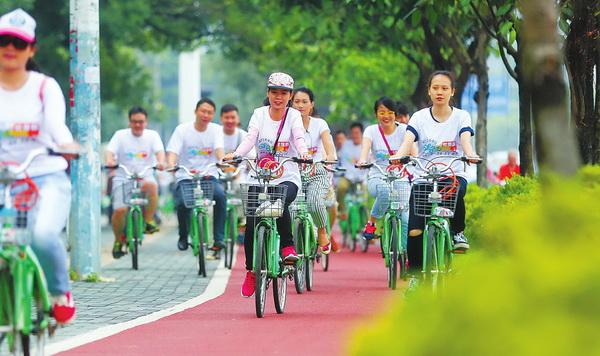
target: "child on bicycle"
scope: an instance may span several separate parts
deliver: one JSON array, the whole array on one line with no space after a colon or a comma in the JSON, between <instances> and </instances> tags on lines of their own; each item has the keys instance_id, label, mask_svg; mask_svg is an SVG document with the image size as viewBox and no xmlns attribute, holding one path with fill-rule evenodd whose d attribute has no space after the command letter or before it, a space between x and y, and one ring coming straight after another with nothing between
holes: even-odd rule
<instances>
[{"instance_id":1,"label":"child on bicycle","mask_svg":"<svg viewBox=\"0 0 600 356\"><path fill-rule=\"evenodd\" d=\"M1 133L0 148L0 160L4 162L13 162L22 163L32 150L42 147L58 148L64 150L78 150L79 146L73 139L72 135L65 123L66 110L64 97L58 83L52 78L38 72L32 58L37 50L35 33L36 21L22 9L17 9L0 17L0 129ZM70 290L68 270L68 257L60 235L67 222L71 199L71 184L66 172L67 162L64 158L56 156L43 156L35 159L27 171L37 186L39 197L37 203L29 213L28 222L33 233L31 246L40 262L46 278L53 305L53 316L59 324L69 323L74 318L76 307Z\"/></svg>"},{"instance_id":2,"label":"child on bicycle","mask_svg":"<svg viewBox=\"0 0 600 356\"><path fill-rule=\"evenodd\" d=\"M390 98L384 96L375 101L374 110L378 123L367 127L364 132L363 137L360 157L358 166L368 163L369 153L373 157L375 161L380 167L385 168L389 167L389 158L395 154L394 147L399 147L407 125L395 122L395 102ZM387 183L381 172L375 167L371 167L368 173L367 184L369 194L375 198L369 219L363 231L363 237L368 240L377 239L375 221L383 217L388 207L386 203L388 200L386 195L389 194L389 189L383 189ZM401 217L402 225L402 234L406 234L408 222L408 212L404 212ZM404 235L401 239L405 240Z\"/></svg>"},{"instance_id":3,"label":"child on bicycle","mask_svg":"<svg viewBox=\"0 0 600 356\"><path fill-rule=\"evenodd\" d=\"M257 155L257 162L261 167L279 159L299 156L304 159L310 158L304 137L304 131L300 112L293 108L288 107L292 94L294 81L292 77L284 73L274 73L269 76L267 87L267 95L269 104L255 109L248 126L248 134L236 150L232 153L225 155L224 161L231 160L235 157L244 156L255 146ZM277 219L277 227L281 240L281 256L285 263L295 263L298 259L293 242L291 221L289 206L295 199L301 183L300 174L297 164L293 162L287 162L284 166L281 176L271 181L272 184L288 186L284 204L284 210L282 216ZM248 218L244 240L247 272L241 290L242 296L249 298L254 294L256 280L255 275L251 272L253 268L253 242L254 228L259 219L253 218ZM255 181L251 176L249 182Z\"/></svg>"},{"instance_id":4,"label":"child on bicycle","mask_svg":"<svg viewBox=\"0 0 600 356\"><path fill-rule=\"evenodd\" d=\"M393 159L408 155L415 142L418 146L419 157L426 159L442 156L433 162L449 164L453 159L463 156L471 157L476 161L478 156L473 149L470 138L475 135L471 125L471 118L468 112L451 106L450 102L455 92L455 83L453 73L446 71L436 71L430 77L428 84L428 92L433 106L415 112L409 122L402 144ZM470 247L464 234L465 224L465 207L464 198L467 188L466 174L463 163L455 162L452 166L452 170L459 182L459 187L456 207L453 218L451 218L451 233L453 237L455 250L466 250ZM424 227L424 218L415 215L413 203L411 196L409 226L408 257L411 267L419 267L422 263L422 235Z\"/></svg>"},{"instance_id":5,"label":"child on bicycle","mask_svg":"<svg viewBox=\"0 0 600 356\"><path fill-rule=\"evenodd\" d=\"M296 109L301 113L303 125L305 131L304 136L309 152L312 156L314 162L318 162L323 160L334 161L337 159L333 142L327 122L320 118L310 117L314 112L314 93L308 88L301 87L295 90L292 99L292 107ZM326 204L326 199L331 183L331 179L328 171L321 165L316 165L314 170L305 182L306 188L307 209L313 218L317 228L318 234L318 243L323 254L328 254L332 247L332 243L327 235L328 214Z\"/></svg>"}]
</instances>

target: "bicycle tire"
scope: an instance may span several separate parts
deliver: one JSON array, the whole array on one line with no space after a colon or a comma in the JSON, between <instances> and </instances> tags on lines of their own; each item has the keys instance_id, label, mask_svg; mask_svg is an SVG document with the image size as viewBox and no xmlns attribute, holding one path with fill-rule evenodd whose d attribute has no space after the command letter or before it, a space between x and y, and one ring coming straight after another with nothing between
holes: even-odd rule
<instances>
[{"instance_id":1,"label":"bicycle tire","mask_svg":"<svg viewBox=\"0 0 600 356\"><path fill-rule=\"evenodd\" d=\"M423 264L425 276L425 280L435 289L435 282L436 276L434 276L433 269L437 261L434 261L436 255L435 250L436 246L435 245L436 232L437 228L432 225L428 228L426 236L424 236L424 253L423 253L425 260Z\"/></svg>"},{"instance_id":2,"label":"bicycle tire","mask_svg":"<svg viewBox=\"0 0 600 356\"><path fill-rule=\"evenodd\" d=\"M294 283L297 294L303 294L306 289L306 271L304 262L307 258L307 256L304 252L304 237L303 233L304 229L302 220L298 219L295 225L293 235L297 253L302 256L300 261L296 265L294 272Z\"/></svg>"},{"instance_id":3,"label":"bicycle tire","mask_svg":"<svg viewBox=\"0 0 600 356\"><path fill-rule=\"evenodd\" d=\"M266 246L265 247L266 230L264 226L260 226L257 232L257 236L254 247L254 257L258 256L258 261L255 257L254 263L255 287L255 306L256 316L261 319L264 315L266 300L267 278L268 267L267 264L267 255L265 250Z\"/></svg>"},{"instance_id":4,"label":"bicycle tire","mask_svg":"<svg viewBox=\"0 0 600 356\"><path fill-rule=\"evenodd\" d=\"M287 276L280 276L272 279L273 285L273 294L275 307L277 314L282 314L285 308L287 296Z\"/></svg>"},{"instance_id":5,"label":"bicycle tire","mask_svg":"<svg viewBox=\"0 0 600 356\"><path fill-rule=\"evenodd\" d=\"M408 278L408 271L409 263L408 259L407 250L405 249L404 248L400 254L399 262L400 266L400 277L401 279L406 281Z\"/></svg>"},{"instance_id":6,"label":"bicycle tire","mask_svg":"<svg viewBox=\"0 0 600 356\"><path fill-rule=\"evenodd\" d=\"M141 224L139 211L133 209L132 214L132 232L133 236L132 237L133 241L132 246L130 246L131 250L132 262L132 267L134 270L138 270L138 251L139 253L138 247L139 237L138 235L140 231L140 224Z\"/></svg>"},{"instance_id":7,"label":"bicycle tire","mask_svg":"<svg viewBox=\"0 0 600 356\"><path fill-rule=\"evenodd\" d=\"M397 229L398 227L398 222L396 218L392 217L390 222L391 230L390 238L389 255L388 274L389 282L388 286L393 290L397 289L396 288L398 275L398 256L399 258L398 238L399 238Z\"/></svg>"},{"instance_id":8,"label":"bicycle tire","mask_svg":"<svg viewBox=\"0 0 600 356\"><path fill-rule=\"evenodd\" d=\"M228 225L229 229L228 234L229 238L226 242L225 253L225 265L227 269L232 269L233 258L234 248L236 238L237 226L237 220L235 215L231 210L228 217Z\"/></svg>"},{"instance_id":9,"label":"bicycle tire","mask_svg":"<svg viewBox=\"0 0 600 356\"><path fill-rule=\"evenodd\" d=\"M359 217L358 221L360 221L359 226L359 228L356 235L360 242L361 248L361 252L365 253L368 252L370 241L366 239L362 236L362 231L360 230L360 226L362 226L366 225L366 210L362 205L359 209Z\"/></svg>"},{"instance_id":10,"label":"bicycle tire","mask_svg":"<svg viewBox=\"0 0 600 356\"><path fill-rule=\"evenodd\" d=\"M198 274L205 278L207 275L206 271L205 254L205 244L206 236L204 236L205 229L203 215L199 213L196 217L198 224L198 230L197 228L198 236Z\"/></svg>"},{"instance_id":11,"label":"bicycle tire","mask_svg":"<svg viewBox=\"0 0 600 356\"><path fill-rule=\"evenodd\" d=\"M314 267L316 255L315 251L308 251L305 261L306 288L308 291L312 291L314 286ZM304 235L306 236L314 229L311 227L308 228L304 227ZM308 238L310 237L305 237Z\"/></svg>"}]
</instances>

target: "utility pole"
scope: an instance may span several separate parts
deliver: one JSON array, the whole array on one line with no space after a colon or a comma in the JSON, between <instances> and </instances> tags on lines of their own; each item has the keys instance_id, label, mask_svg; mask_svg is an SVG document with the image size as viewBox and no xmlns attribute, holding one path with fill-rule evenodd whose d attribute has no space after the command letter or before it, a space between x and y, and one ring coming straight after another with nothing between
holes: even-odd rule
<instances>
[{"instance_id":1,"label":"utility pole","mask_svg":"<svg viewBox=\"0 0 600 356\"><path fill-rule=\"evenodd\" d=\"M201 95L201 74L200 70L201 54L201 49L196 49L190 52L183 52L179 54L179 94L178 98L179 106L179 123L194 121L194 112L195 106Z\"/></svg>"},{"instance_id":2,"label":"utility pole","mask_svg":"<svg viewBox=\"0 0 600 356\"><path fill-rule=\"evenodd\" d=\"M69 224L69 239L71 247L71 268L80 276L86 276L92 273L98 273L100 269L100 209L101 195L100 176L100 92L99 37L99 0L70 0L70 81L69 102L71 118L71 128L77 141L81 144L82 152L79 159L73 161L71 166L72 200Z\"/></svg>"}]
</instances>

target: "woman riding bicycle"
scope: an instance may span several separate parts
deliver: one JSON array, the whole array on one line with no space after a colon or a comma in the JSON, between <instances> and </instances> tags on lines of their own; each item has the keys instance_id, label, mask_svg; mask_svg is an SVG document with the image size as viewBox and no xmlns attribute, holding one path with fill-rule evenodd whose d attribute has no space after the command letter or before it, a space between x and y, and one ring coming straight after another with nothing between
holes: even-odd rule
<instances>
[{"instance_id":1,"label":"woman riding bicycle","mask_svg":"<svg viewBox=\"0 0 600 356\"><path fill-rule=\"evenodd\" d=\"M395 118L395 102L391 99L387 97L381 97L374 103L374 110L379 124L368 126L364 131L360 157L358 166L368 163L369 152L378 165L384 168L389 167L389 157L395 154L395 150L392 148L398 147L402 141L407 125L396 123ZM387 208L385 204L388 200L385 195L389 193L386 189L377 188L386 184L384 177L376 167L372 167L369 171L367 181L368 191L371 196L375 197L369 220L365 226L363 233L365 239L370 240L377 237L375 224L376 220L383 217ZM405 233L408 222L408 214L402 214L402 232Z\"/></svg>"},{"instance_id":2,"label":"woman riding bicycle","mask_svg":"<svg viewBox=\"0 0 600 356\"><path fill-rule=\"evenodd\" d=\"M428 85L428 92L432 105L413 114L410 120L401 146L394 158L407 156L416 141L420 158L429 159L436 157L434 163L448 164L454 159L464 155L477 161L478 157L471 144L471 137L475 135L471 125L471 118L468 112L451 106L450 102L455 92L455 82L452 73L447 71L436 71L430 77ZM466 172L462 163L456 161L451 168L459 183L458 197L454 216L451 220L451 233L453 237L455 250L466 250L470 247L464 234L465 224L465 207L464 198L467 188ZM412 200L410 206L409 229L408 250L408 257L411 267L420 267L422 260L422 235L424 227L424 218L415 215Z\"/></svg>"},{"instance_id":3,"label":"woman riding bicycle","mask_svg":"<svg viewBox=\"0 0 600 356\"><path fill-rule=\"evenodd\" d=\"M298 110L302 116L302 120L305 131L304 137L307 144L309 152L312 156L314 162L318 162L323 160L330 161L336 161L336 156L335 149L328 125L326 121L320 118L311 117L314 111L314 95L312 90L303 87L295 90L292 99L292 107ZM331 186L331 179L328 171L321 165L317 165L311 175L304 183L306 186L307 209L312 216L318 229L318 243L321 248L323 254L328 254L332 247L332 243L327 235L327 208L325 202L328 191Z\"/></svg>"},{"instance_id":4,"label":"woman riding bicycle","mask_svg":"<svg viewBox=\"0 0 600 356\"><path fill-rule=\"evenodd\" d=\"M269 76L267 87L267 94L269 105L255 109L248 126L248 134L236 150L232 153L225 155L224 161L232 160L235 156L245 156L254 146L256 149L258 166L266 167L279 158L294 157L299 156L304 159L310 158L304 137L301 114L295 109L288 107L292 94L294 80L286 73L274 73ZM281 256L285 263L295 263L298 259L293 242L289 206L294 200L301 185L300 173L297 164L290 161L284 165L281 176L270 182L274 184L287 186L283 215L277 219L277 229L281 239ZM248 218L244 241L247 273L242 286L242 296L250 297L254 294L256 279L252 271L254 228L259 219L254 218ZM254 181L251 177L248 181Z\"/></svg>"},{"instance_id":5,"label":"woman riding bicycle","mask_svg":"<svg viewBox=\"0 0 600 356\"><path fill-rule=\"evenodd\" d=\"M32 150L42 147L59 148L65 150L73 150L79 148L65 123L65 101L58 83L52 78L38 72L32 59L36 51L35 20L22 9L17 9L0 17L0 130L2 134L0 142L0 161L22 163ZM71 321L75 313L75 305L70 291L68 269L68 257L60 236L68 217L71 198L71 189L70 180L65 171L68 164L64 158L56 156L44 156L36 158L29 168L28 173L37 186L39 197L37 203L29 213L28 222L33 233L31 246L40 262L46 277L53 304L53 315L57 322L63 324Z\"/></svg>"}]
</instances>

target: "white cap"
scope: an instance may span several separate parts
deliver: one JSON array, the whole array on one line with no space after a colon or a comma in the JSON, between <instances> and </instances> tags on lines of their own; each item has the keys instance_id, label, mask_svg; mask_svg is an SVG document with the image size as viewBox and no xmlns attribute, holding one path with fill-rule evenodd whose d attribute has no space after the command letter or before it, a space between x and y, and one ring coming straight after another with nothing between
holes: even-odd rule
<instances>
[{"instance_id":1,"label":"white cap","mask_svg":"<svg viewBox=\"0 0 600 356\"><path fill-rule=\"evenodd\" d=\"M31 43L35 42L35 32L36 22L31 16L22 9L19 8L0 17L0 35L10 35L21 39L27 42Z\"/></svg>"},{"instance_id":2,"label":"white cap","mask_svg":"<svg viewBox=\"0 0 600 356\"><path fill-rule=\"evenodd\" d=\"M275 72L270 75L268 79L267 87L271 89L284 89L293 90L294 81L292 77L285 73L279 72Z\"/></svg>"}]
</instances>

